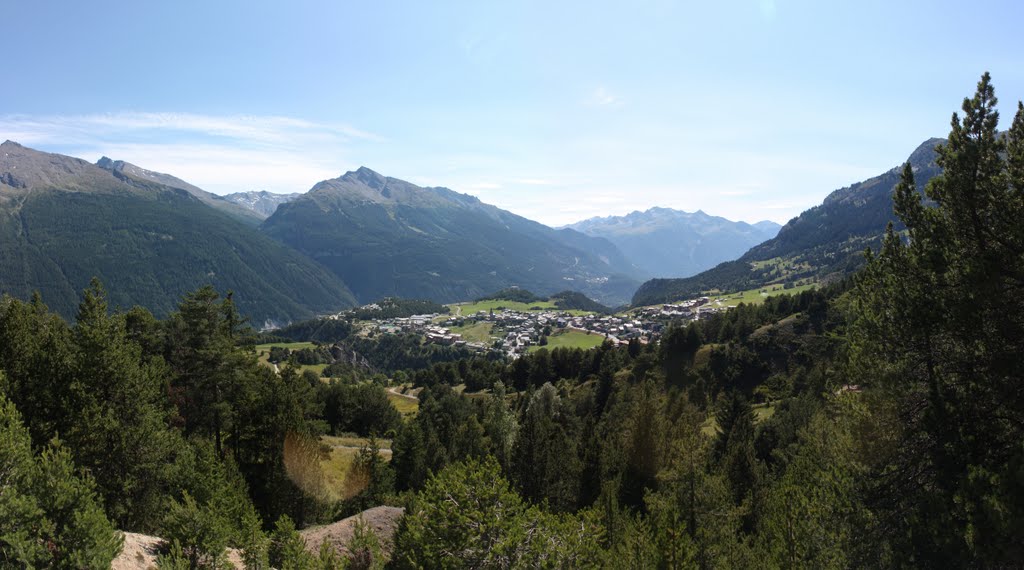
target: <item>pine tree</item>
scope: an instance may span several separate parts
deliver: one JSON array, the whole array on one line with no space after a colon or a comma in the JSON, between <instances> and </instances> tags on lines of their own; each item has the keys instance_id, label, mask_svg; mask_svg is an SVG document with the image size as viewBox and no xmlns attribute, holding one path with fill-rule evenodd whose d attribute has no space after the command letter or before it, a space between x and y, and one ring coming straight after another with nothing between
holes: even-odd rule
<instances>
[{"instance_id":1,"label":"pine tree","mask_svg":"<svg viewBox=\"0 0 1024 570\"><path fill-rule=\"evenodd\" d=\"M176 433L171 432L165 420L168 415L164 391L170 374L162 363L144 360L139 346L128 339L123 317L109 314L104 289L98 280L93 279L89 289L84 292L73 331L75 352L73 370L65 387L74 401L74 408L66 411L74 418L66 433L66 440L78 464L89 469L95 478L109 515L124 529L152 531L158 523L156 516L163 508L172 464L182 445Z\"/></svg>"},{"instance_id":2,"label":"pine tree","mask_svg":"<svg viewBox=\"0 0 1024 570\"><path fill-rule=\"evenodd\" d=\"M1024 394L1018 389L1024 376L1024 362L1020 357L1024 335L1024 230L1020 224L1024 211L1020 163L1024 126L1020 111L1005 139L999 132L994 90L987 72L979 81L976 95L963 101L963 118L954 113L948 143L936 149L943 173L932 180L924 191L935 207L923 203L908 164L893 198L896 212L907 228L906 237L889 228L881 252L871 259L858 285L853 360L865 383L874 383L892 399L882 401L877 410L899 417L899 448L886 455L886 463L876 465L881 480L875 500L885 508L880 532L898 544L895 549L923 565L992 565L1024 557L1019 537L1024 530L1024 513L1021 509L1019 475L1008 469L1024 454Z\"/></svg>"},{"instance_id":3,"label":"pine tree","mask_svg":"<svg viewBox=\"0 0 1024 570\"><path fill-rule=\"evenodd\" d=\"M37 458L32 455L29 436L14 405L0 393L0 519L0 562L9 567L45 567L63 569L96 569L109 568L112 560L121 550L122 538L105 515L98 501L91 478L77 470L67 449L56 439Z\"/></svg>"}]
</instances>

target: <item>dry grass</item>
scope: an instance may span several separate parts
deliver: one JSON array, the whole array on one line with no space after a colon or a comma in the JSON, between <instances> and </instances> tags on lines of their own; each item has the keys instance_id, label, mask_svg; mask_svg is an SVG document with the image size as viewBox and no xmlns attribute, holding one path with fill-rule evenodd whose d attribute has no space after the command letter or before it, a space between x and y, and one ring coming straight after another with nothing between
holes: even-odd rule
<instances>
[{"instance_id":1,"label":"dry grass","mask_svg":"<svg viewBox=\"0 0 1024 570\"><path fill-rule=\"evenodd\" d=\"M353 497L367 487L369 483L366 474L355 468L356 460L361 448L368 444L368 439L351 436L323 436L320 443L331 449L320 462L320 470L322 474L325 489L330 498L336 500L347 499ZM386 461L391 459L391 441L386 439L379 439L380 454Z\"/></svg>"},{"instance_id":2,"label":"dry grass","mask_svg":"<svg viewBox=\"0 0 1024 570\"><path fill-rule=\"evenodd\" d=\"M415 397L401 394L398 394L388 391L388 398L392 404L404 417L413 415L417 413L419 402Z\"/></svg>"}]
</instances>

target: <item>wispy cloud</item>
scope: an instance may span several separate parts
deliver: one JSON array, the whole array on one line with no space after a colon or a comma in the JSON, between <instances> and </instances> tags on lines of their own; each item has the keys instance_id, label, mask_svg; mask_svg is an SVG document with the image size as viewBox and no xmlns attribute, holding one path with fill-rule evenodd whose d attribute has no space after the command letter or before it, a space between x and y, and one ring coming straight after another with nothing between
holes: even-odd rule
<instances>
[{"instance_id":1,"label":"wispy cloud","mask_svg":"<svg viewBox=\"0 0 1024 570\"><path fill-rule=\"evenodd\" d=\"M525 185L534 186L551 186L555 184L555 182L546 179L530 178L523 179L519 179L514 182Z\"/></svg>"},{"instance_id":2,"label":"wispy cloud","mask_svg":"<svg viewBox=\"0 0 1024 570\"><path fill-rule=\"evenodd\" d=\"M338 175L348 164L345 159L353 145L385 142L383 137L346 124L317 123L293 117L232 115L224 116L187 113L120 112L116 113L58 116L0 115L0 139L7 138L29 146L91 159L104 155L128 161L153 170L168 172L214 192L223 193L257 188L285 192L304 190L319 180Z\"/></svg>"},{"instance_id":3,"label":"wispy cloud","mask_svg":"<svg viewBox=\"0 0 1024 570\"><path fill-rule=\"evenodd\" d=\"M489 182L477 182L465 185L465 189L469 190L482 191L502 189L502 185L497 183Z\"/></svg>"},{"instance_id":4,"label":"wispy cloud","mask_svg":"<svg viewBox=\"0 0 1024 570\"><path fill-rule=\"evenodd\" d=\"M591 106L608 107L621 105L623 101L621 97L613 93L603 86L599 86L593 90L585 102Z\"/></svg>"}]
</instances>

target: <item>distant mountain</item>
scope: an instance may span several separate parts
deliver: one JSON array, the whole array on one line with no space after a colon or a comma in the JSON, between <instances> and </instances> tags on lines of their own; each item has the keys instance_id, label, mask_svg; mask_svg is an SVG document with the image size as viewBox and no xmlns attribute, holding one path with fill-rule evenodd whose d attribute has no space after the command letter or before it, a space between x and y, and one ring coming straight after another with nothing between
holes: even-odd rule
<instances>
[{"instance_id":1,"label":"distant mountain","mask_svg":"<svg viewBox=\"0 0 1024 570\"><path fill-rule=\"evenodd\" d=\"M591 236L606 238L650 277L686 277L712 267L719 263L737 258L753 246L774 237L782 226L772 221L762 221L752 225L744 222L734 222L721 217L711 216L699 210L692 213L672 209L655 207L643 212L636 211L624 216L595 217L567 226Z\"/></svg>"},{"instance_id":2,"label":"distant mountain","mask_svg":"<svg viewBox=\"0 0 1024 570\"><path fill-rule=\"evenodd\" d=\"M690 296L712 289L729 290L743 290L774 283L781 283L810 278L827 280L850 274L864 264L863 252L866 247L877 248L888 221L897 221L893 212L892 193L900 177L901 165L879 175L828 194L822 204L805 211L787 223L774 238L752 248L737 260L724 263L697 275L682 279L654 279L643 284L633 297L633 304L638 306L668 301ZM928 181L942 172L936 163L935 145L945 143L944 139L932 138L921 144L908 159L914 170L919 190L923 190Z\"/></svg>"},{"instance_id":3,"label":"distant mountain","mask_svg":"<svg viewBox=\"0 0 1024 570\"><path fill-rule=\"evenodd\" d=\"M113 160L104 156L97 162L97 166L113 173L115 177L139 181L150 182L173 188L184 190L206 204L252 226L258 225L265 217L258 215L250 209L242 207L222 197L206 191L171 175L147 170L130 163L119 160Z\"/></svg>"},{"instance_id":4,"label":"distant mountain","mask_svg":"<svg viewBox=\"0 0 1024 570\"><path fill-rule=\"evenodd\" d=\"M482 202L477 198L442 188L423 188L401 180L386 177L364 167L335 179L320 182L307 193L281 206L260 226L264 233L313 257L345 280L361 302L392 296L448 302L477 298L482 294L515 285L545 294L572 288L608 304L619 304L630 297L638 284L639 271L610 242L571 230L556 230Z\"/></svg>"},{"instance_id":5,"label":"distant mountain","mask_svg":"<svg viewBox=\"0 0 1024 570\"><path fill-rule=\"evenodd\" d=\"M127 308L140 304L158 315L167 315L185 294L209 282L222 292L232 291L239 310L259 325L267 321L282 323L352 306L354 299L342 280L305 256L265 236L197 188L172 177L109 160L101 160L101 167L76 158L36 151L8 141L0 145L0 293L27 299L35 289L41 292L46 303L66 317L73 317L80 293L95 275L104 282L112 306Z\"/></svg>"},{"instance_id":6,"label":"distant mountain","mask_svg":"<svg viewBox=\"0 0 1024 570\"><path fill-rule=\"evenodd\" d=\"M234 203L258 214L261 219L265 219L274 213L279 205L296 199L302 193L277 194L265 191L248 191L223 195L223 199Z\"/></svg>"}]
</instances>

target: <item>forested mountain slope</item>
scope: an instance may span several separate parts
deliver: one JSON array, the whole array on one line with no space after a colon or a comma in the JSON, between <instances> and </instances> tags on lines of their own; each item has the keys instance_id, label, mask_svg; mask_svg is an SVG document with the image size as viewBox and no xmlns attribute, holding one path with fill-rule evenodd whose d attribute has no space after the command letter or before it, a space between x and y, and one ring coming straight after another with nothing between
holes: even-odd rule
<instances>
[{"instance_id":1,"label":"forested mountain slope","mask_svg":"<svg viewBox=\"0 0 1024 570\"><path fill-rule=\"evenodd\" d=\"M233 293L239 310L259 323L266 321L285 322L351 306L354 300L343 281L303 255L264 236L234 216L215 209L186 189L168 186L157 180L135 175L111 163L108 170L76 158L36 151L9 141L0 145L0 292L26 299L39 290L45 302L66 317L72 316L80 293L94 276L100 277L108 288L111 305L127 308L137 304L165 316L181 296L205 283Z\"/></svg>"},{"instance_id":2,"label":"forested mountain slope","mask_svg":"<svg viewBox=\"0 0 1024 570\"><path fill-rule=\"evenodd\" d=\"M362 168L335 179L320 182L305 194L283 205L260 226L262 231L324 264L347 282L362 303L388 296L426 299L443 302L464 300L513 285L548 294L571 288L605 303L617 304L630 297L637 284L637 271L611 243L570 230L556 230L484 203L474 197L442 188L424 188Z\"/></svg>"}]
</instances>

